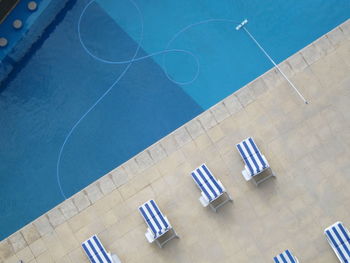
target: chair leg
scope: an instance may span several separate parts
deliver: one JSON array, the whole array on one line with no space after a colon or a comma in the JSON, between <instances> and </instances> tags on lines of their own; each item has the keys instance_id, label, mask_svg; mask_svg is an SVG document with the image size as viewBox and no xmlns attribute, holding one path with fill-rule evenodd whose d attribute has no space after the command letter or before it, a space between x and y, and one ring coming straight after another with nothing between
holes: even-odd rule
<instances>
[{"instance_id":1,"label":"chair leg","mask_svg":"<svg viewBox=\"0 0 350 263\"><path fill-rule=\"evenodd\" d=\"M211 204L210 205L210 206L213 211L217 213L218 208L219 208L228 202L233 202L233 200L230 195L226 192L225 191L226 199L227 200L225 200L215 207Z\"/></svg>"},{"instance_id":2,"label":"chair leg","mask_svg":"<svg viewBox=\"0 0 350 263\"><path fill-rule=\"evenodd\" d=\"M180 238L176 231L173 229L175 237L176 238L180 239Z\"/></svg>"},{"instance_id":3,"label":"chair leg","mask_svg":"<svg viewBox=\"0 0 350 263\"><path fill-rule=\"evenodd\" d=\"M233 202L233 200L231 196L226 192L226 193L228 197L230 202Z\"/></svg>"},{"instance_id":4,"label":"chair leg","mask_svg":"<svg viewBox=\"0 0 350 263\"><path fill-rule=\"evenodd\" d=\"M259 181L255 180L257 179L253 177L252 180L253 178L253 183L254 183L257 188L259 184Z\"/></svg>"},{"instance_id":5,"label":"chair leg","mask_svg":"<svg viewBox=\"0 0 350 263\"><path fill-rule=\"evenodd\" d=\"M272 175L268 176L258 181L257 182L257 186L271 177L273 176L270 176Z\"/></svg>"},{"instance_id":6,"label":"chair leg","mask_svg":"<svg viewBox=\"0 0 350 263\"><path fill-rule=\"evenodd\" d=\"M269 174L269 175L260 180L255 179L260 175L256 175L254 178L253 176L253 181L257 187L260 183L261 183L265 181L271 177L274 177L275 179L276 176L273 172L271 168L270 167L266 170L264 171L267 172L268 170Z\"/></svg>"},{"instance_id":7,"label":"chair leg","mask_svg":"<svg viewBox=\"0 0 350 263\"><path fill-rule=\"evenodd\" d=\"M212 210L216 213L217 211L217 207L215 207L210 203L209 205Z\"/></svg>"},{"instance_id":8,"label":"chair leg","mask_svg":"<svg viewBox=\"0 0 350 263\"><path fill-rule=\"evenodd\" d=\"M172 235L161 243L158 239L156 240L155 240L158 246L161 248L169 241L174 238L180 238L177 234L175 230L173 228L170 230L174 233Z\"/></svg>"}]
</instances>

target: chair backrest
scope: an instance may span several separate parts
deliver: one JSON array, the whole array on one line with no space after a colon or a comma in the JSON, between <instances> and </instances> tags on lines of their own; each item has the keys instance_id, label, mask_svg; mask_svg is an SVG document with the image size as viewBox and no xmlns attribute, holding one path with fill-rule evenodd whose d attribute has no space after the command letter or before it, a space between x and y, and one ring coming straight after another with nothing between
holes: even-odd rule
<instances>
[{"instance_id":1,"label":"chair backrest","mask_svg":"<svg viewBox=\"0 0 350 263\"><path fill-rule=\"evenodd\" d=\"M350 236L349 232L343 224L342 222L336 222L336 223L332 225L325 230L325 233L330 243L343 261L344 262L350 262Z\"/></svg>"},{"instance_id":2,"label":"chair backrest","mask_svg":"<svg viewBox=\"0 0 350 263\"><path fill-rule=\"evenodd\" d=\"M248 168L252 176L262 171L266 168L268 167L268 165L256 144L255 143L253 139L254 138L249 137L238 144L236 146L237 149Z\"/></svg>"},{"instance_id":3,"label":"chair backrest","mask_svg":"<svg viewBox=\"0 0 350 263\"><path fill-rule=\"evenodd\" d=\"M289 250L287 250L282 253L274 257L274 262L277 263L297 263L297 261L295 257L293 255Z\"/></svg>"},{"instance_id":4,"label":"chair backrest","mask_svg":"<svg viewBox=\"0 0 350 263\"><path fill-rule=\"evenodd\" d=\"M146 223L154 234L154 238L156 238L164 233L170 228L170 224L169 223L156 204L154 200L149 200L141 206L140 205L139 210Z\"/></svg>"},{"instance_id":5,"label":"chair backrest","mask_svg":"<svg viewBox=\"0 0 350 263\"><path fill-rule=\"evenodd\" d=\"M110 256L105 249L99 239L96 235L94 235L84 242L83 241L82 246L89 259L91 263L113 263L113 262Z\"/></svg>"},{"instance_id":6,"label":"chair backrest","mask_svg":"<svg viewBox=\"0 0 350 263\"><path fill-rule=\"evenodd\" d=\"M259 148L257 146L254 141L252 137L248 137L248 138L237 144L236 146L239 152L242 157L242 159L246 159L259 152L260 152Z\"/></svg>"},{"instance_id":7,"label":"chair backrest","mask_svg":"<svg viewBox=\"0 0 350 263\"><path fill-rule=\"evenodd\" d=\"M223 193L223 189L220 185L218 181L212 174L208 168L205 164L202 164L201 166L194 170L191 174L192 177L203 193L205 194L209 201L211 201L215 199Z\"/></svg>"}]
</instances>

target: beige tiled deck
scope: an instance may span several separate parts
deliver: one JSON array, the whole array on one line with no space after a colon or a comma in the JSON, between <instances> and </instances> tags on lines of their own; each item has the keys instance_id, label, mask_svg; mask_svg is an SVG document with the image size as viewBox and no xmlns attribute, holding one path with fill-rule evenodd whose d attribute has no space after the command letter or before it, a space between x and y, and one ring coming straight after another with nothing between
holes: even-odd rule
<instances>
[{"instance_id":1,"label":"beige tiled deck","mask_svg":"<svg viewBox=\"0 0 350 263\"><path fill-rule=\"evenodd\" d=\"M350 20L286 60L281 66L311 102L305 106L283 79L273 70L226 99L112 172L0 243L0 262L8 263L23 259L25 263L41 263L58 262L67 263L88 262L79 244L96 232L108 249L118 254L123 262L182 262L223 262L271 262L274 255L289 247L303 263L334 263L339 262L323 236L323 229L338 220L343 221L350 229L350 112ZM278 177L267 181L257 188L251 183L245 182L241 174L243 164L234 148L234 144L248 136L253 136ZM234 199L234 204L227 204L216 214L200 205L198 198L201 194L188 174L202 162L206 163L212 171L223 183ZM173 240L162 249L148 243L144 236L146 227L137 210L138 206L153 197L167 216L181 238Z\"/></svg>"}]
</instances>

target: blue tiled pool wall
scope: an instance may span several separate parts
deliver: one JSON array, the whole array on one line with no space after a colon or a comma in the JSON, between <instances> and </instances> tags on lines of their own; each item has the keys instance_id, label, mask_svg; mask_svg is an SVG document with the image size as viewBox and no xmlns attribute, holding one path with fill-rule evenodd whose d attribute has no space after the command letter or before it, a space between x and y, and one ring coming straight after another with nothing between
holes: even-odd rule
<instances>
[{"instance_id":1,"label":"blue tiled pool wall","mask_svg":"<svg viewBox=\"0 0 350 263\"><path fill-rule=\"evenodd\" d=\"M21 0L0 26L1 37L4 37L8 39L8 45L4 48L0 48L0 83L7 77L14 68L23 58L29 51L32 47L33 44L43 37L43 33L47 28L57 17L60 13L65 11L64 9L68 3L73 4L77 0L36 0L37 8L34 12L28 10L27 5L31 0ZM14 29L12 25L13 21L19 18L23 23L22 29Z\"/></svg>"}]
</instances>

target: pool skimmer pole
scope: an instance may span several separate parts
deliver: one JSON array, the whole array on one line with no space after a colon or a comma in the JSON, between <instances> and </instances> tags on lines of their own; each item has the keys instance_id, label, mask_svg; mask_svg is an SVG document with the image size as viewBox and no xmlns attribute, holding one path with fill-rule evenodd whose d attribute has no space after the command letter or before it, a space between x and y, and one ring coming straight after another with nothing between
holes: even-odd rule
<instances>
[{"instance_id":1,"label":"pool skimmer pole","mask_svg":"<svg viewBox=\"0 0 350 263\"><path fill-rule=\"evenodd\" d=\"M290 85L297 93L304 102L306 104L308 104L308 102L299 91L295 86L284 73L280 68L268 54L264 49L257 41L252 35L246 28L245 26L248 22L248 20L246 18L245 20L240 23L240 24L236 26L236 30L239 30L243 28L243 29L254 42L265 55L271 62L282 75L287 81Z\"/></svg>"}]
</instances>

